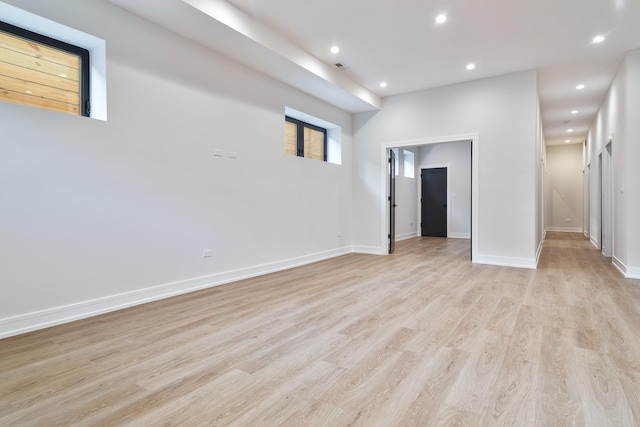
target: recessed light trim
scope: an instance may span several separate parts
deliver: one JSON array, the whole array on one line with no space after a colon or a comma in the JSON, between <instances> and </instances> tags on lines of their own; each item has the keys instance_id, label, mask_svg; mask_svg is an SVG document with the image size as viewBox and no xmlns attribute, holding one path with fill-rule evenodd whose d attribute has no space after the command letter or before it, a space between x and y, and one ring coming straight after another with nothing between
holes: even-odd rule
<instances>
[{"instance_id":1,"label":"recessed light trim","mask_svg":"<svg viewBox=\"0 0 640 427\"><path fill-rule=\"evenodd\" d=\"M599 36L596 36L592 39L593 43L600 43L604 41L605 39L605 37L601 35L597 35Z\"/></svg>"},{"instance_id":2,"label":"recessed light trim","mask_svg":"<svg viewBox=\"0 0 640 427\"><path fill-rule=\"evenodd\" d=\"M578 110L573 110L572 109L571 114L577 114L578 112Z\"/></svg>"},{"instance_id":3,"label":"recessed light trim","mask_svg":"<svg viewBox=\"0 0 640 427\"><path fill-rule=\"evenodd\" d=\"M435 19L436 23L440 24L443 23L447 21L447 16L444 14L439 14Z\"/></svg>"},{"instance_id":4,"label":"recessed light trim","mask_svg":"<svg viewBox=\"0 0 640 427\"><path fill-rule=\"evenodd\" d=\"M564 143L567 143L572 142L570 141L572 140L568 139L564 141L566 142Z\"/></svg>"},{"instance_id":5,"label":"recessed light trim","mask_svg":"<svg viewBox=\"0 0 640 427\"><path fill-rule=\"evenodd\" d=\"M568 134L569 133L571 133L575 130L571 129L567 129Z\"/></svg>"},{"instance_id":6,"label":"recessed light trim","mask_svg":"<svg viewBox=\"0 0 640 427\"><path fill-rule=\"evenodd\" d=\"M576 86L577 91L578 90L581 90L585 88L585 85L584 84L580 84Z\"/></svg>"},{"instance_id":7,"label":"recessed light trim","mask_svg":"<svg viewBox=\"0 0 640 427\"><path fill-rule=\"evenodd\" d=\"M337 46L333 46L330 48L330 52L334 54L336 54L340 52L340 48Z\"/></svg>"},{"instance_id":8,"label":"recessed light trim","mask_svg":"<svg viewBox=\"0 0 640 427\"><path fill-rule=\"evenodd\" d=\"M387 82L382 82L378 85L382 88L388 87L387 86Z\"/></svg>"},{"instance_id":9,"label":"recessed light trim","mask_svg":"<svg viewBox=\"0 0 640 427\"><path fill-rule=\"evenodd\" d=\"M57 75L62 78L66 78L67 76L68 75L62 73Z\"/></svg>"},{"instance_id":10,"label":"recessed light trim","mask_svg":"<svg viewBox=\"0 0 640 427\"><path fill-rule=\"evenodd\" d=\"M466 65L466 69L468 70L472 70L476 67L474 63L470 63Z\"/></svg>"}]
</instances>

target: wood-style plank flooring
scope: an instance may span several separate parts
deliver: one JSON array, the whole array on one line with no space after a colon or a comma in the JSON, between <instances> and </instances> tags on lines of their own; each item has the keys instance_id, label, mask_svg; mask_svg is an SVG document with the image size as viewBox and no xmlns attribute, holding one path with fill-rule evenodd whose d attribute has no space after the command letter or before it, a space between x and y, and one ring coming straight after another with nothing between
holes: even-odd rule
<instances>
[{"instance_id":1,"label":"wood-style plank flooring","mask_svg":"<svg viewBox=\"0 0 640 427\"><path fill-rule=\"evenodd\" d=\"M580 234L548 233L537 271L469 263L469 240L417 238L397 243L397 253L388 257L354 254L286 271L168 299L0 341L0 426L204 426L595 426L640 426L640 281L626 279Z\"/></svg>"}]
</instances>

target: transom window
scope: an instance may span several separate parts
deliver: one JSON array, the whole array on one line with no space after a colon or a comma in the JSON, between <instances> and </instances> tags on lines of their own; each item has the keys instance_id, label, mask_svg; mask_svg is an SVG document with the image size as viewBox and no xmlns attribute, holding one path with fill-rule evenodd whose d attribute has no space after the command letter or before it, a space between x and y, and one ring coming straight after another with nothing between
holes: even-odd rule
<instances>
[{"instance_id":1,"label":"transom window","mask_svg":"<svg viewBox=\"0 0 640 427\"><path fill-rule=\"evenodd\" d=\"M84 116L90 116L89 89L89 51L85 49L0 21L0 100Z\"/></svg>"},{"instance_id":2,"label":"transom window","mask_svg":"<svg viewBox=\"0 0 640 427\"><path fill-rule=\"evenodd\" d=\"M285 152L290 155L315 159L318 160L327 161L327 129L298 120L285 115Z\"/></svg>"}]
</instances>

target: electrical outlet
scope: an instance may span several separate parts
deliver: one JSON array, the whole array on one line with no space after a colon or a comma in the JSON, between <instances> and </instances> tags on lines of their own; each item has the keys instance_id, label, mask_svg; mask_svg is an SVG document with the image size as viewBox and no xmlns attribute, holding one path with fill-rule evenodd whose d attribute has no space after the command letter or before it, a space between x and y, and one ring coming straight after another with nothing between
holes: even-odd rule
<instances>
[{"instance_id":1,"label":"electrical outlet","mask_svg":"<svg viewBox=\"0 0 640 427\"><path fill-rule=\"evenodd\" d=\"M203 258L212 257L212 250L210 249L205 249L204 251L203 249L202 256Z\"/></svg>"}]
</instances>

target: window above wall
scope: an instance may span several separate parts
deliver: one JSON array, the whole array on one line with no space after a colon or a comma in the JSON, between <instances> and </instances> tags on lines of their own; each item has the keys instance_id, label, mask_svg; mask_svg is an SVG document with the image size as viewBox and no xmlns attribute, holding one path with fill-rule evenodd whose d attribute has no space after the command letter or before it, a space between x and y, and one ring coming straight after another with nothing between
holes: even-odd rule
<instances>
[{"instance_id":1,"label":"window above wall","mask_svg":"<svg viewBox=\"0 0 640 427\"><path fill-rule=\"evenodd\" d=\"M325 161L327 160L327 129L310 124L285 115L285 152L291 155Z\"/></svg>"},{"instance_id":2,"label":"window above wall","mask_svg":"<svg viewBox=\"0 0 640 427\"><path fill-rule=\"evenodd\" d=\"M284 110L285 122L285 153L290 155L317 159L329 163L338 165L342 163L342 128L335 124L322 119L286 106ZM301 129L302 135L298 134Z\"/></svg>"},{"instance_id":3,"label":"window above wall","mask_svg":"<svg viewBox=\"0 0 640 427\"><path fill-rule=\"evenodd\" d=\"M0 21L0 100L78 115L90 116L90 77L89 50Z\"/></svg>"},{"instance_id":4,"label":"window above wall","mask_svg":"<svg viewBox=\"0 0 640 427\"><path fill-rule=\"evenodd\" d=\"M37 102L51 103L58 107L60 102L71 104L68 100L69 94L62 93L52 94L55 80L62 81L62 91L78 93L78 100L76 106L57 109L76 115L83 115L100 120L107 120L106 44L105 40L0 1L0 16L3 23L19 29L21 33L15 34L5 26L0 32L16 36L22 40L29 40L30 48L39 52L29 58L26 54L14 67L11 79L4 77L7 73L0 70L0 93L11 98L4 100L13 103L32 105L24 101L27 97ZM66 67L70 65L44 56L44 52L70 51L76 61L80 58L77 74L79 78L78 82L71 82L74 73L66 69L52 69L46 81L37 83L26 76L15 74L16 70L15 66L24 68L22 71L26 73L41 73L46 64L52 63ZM31 33L41 36L34 41L28 37ZM36 92L33 88L42 89L41 85L46 88L44 92ZM0 46L10 42L3 42L0 37ZM33 105L44 109L48 106ZM0 61L7 62L4 55ZM21 81L18 87L15 80ZM47 42L53 40L53 46ZM82 50L76 52L75 47ZM26 68L30 64L32 70ZM88 77L83 79L83 73ZM23 85L29 83L28 88ZM8 88L10 82L13 86ZM41 96L40 100L34 99ZM75 93L72 98L76 98Z\"/></svg>"}]
</instances>

